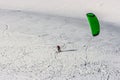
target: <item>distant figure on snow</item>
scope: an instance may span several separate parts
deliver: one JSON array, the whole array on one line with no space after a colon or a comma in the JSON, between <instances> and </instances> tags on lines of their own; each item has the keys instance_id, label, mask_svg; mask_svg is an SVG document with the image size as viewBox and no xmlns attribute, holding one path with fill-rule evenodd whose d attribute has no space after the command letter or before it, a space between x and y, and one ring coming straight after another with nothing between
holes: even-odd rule
<instances>
[{"instance_id":1,"label":"distant figure on snow","mask_svg":"<svg viewBox=\"0 0 120 80\"><path fill-rule=\"evenodd\" d=\"M57 46L57 51L60 52L61 52L61 48L58 44Z\"/></svg>"}]
</instances>

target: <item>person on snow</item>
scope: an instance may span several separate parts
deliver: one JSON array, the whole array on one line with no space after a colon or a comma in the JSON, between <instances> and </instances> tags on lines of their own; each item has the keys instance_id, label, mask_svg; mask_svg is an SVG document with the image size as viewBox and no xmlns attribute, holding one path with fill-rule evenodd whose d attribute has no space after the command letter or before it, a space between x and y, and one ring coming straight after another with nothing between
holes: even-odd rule
<instances>
[{"instance_id":1,"label":"person on snow","mask_svg":"<svg viewBox=\"0 0 120 80\"><path fill-rule=\"evenodd\" d=\"M61 52L61 48L58 44L57 46L57 51L60 52Z\"/></svg>"}]
</instances>

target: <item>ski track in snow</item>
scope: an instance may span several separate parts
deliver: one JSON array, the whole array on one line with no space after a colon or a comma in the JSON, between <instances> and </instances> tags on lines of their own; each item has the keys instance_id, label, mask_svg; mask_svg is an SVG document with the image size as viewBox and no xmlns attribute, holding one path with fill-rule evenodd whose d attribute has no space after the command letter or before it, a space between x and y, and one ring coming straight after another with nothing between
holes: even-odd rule
<instances>
[{"instance_id":1,"label":"ski track in snow","mask_svg":"<svg viewBox=\"0 0 120 80\"><path fill-rule=\"evenodd\" d=\"M85 21L87 20L83 19L77 19L64 17L60 17L47 15L42 15L38 14L19 11L0 10L0 65L0 80L120 80L120 47L120 43L119 32L114 31L116 29L119 31L116 25L108 25L104 23L101 23L101 34L98 36L93 38L90 33L88 25ZM60 45L62 49L62 53L56 53L56 45L60 44L58 45ZM112 27L114 27L114 29L112 32ZM109 26L111 26L111 29L109 29Z\"/></svg>"}]
</instances>

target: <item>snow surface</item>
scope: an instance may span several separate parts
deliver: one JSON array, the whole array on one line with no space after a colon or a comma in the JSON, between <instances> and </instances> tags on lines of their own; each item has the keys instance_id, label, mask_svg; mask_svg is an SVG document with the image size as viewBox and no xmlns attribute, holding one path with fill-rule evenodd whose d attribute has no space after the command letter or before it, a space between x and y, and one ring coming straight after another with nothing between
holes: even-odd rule
<instances>
[{"instance_id":1,"label":"snow surface","mask_svg":"<svg viewBox=\"0 0 120 80\"><path fill-rule=\"evenodd\" d=\"M119 38L120 32L120 25L118 25L111 23L105 22L101 20L100 23L101 27L101 31L100 35L96 37L92 37L87 20L86 18L81 18L79 19L67 17L56 16L41 14L32 12L28 12L17 10L2 10L1 8L0 13L0 80L120 80L120 36ZM56 46L58 45L62 46L61 47L62 51L61 53L57 53Z\"/></svg>"}]
</instances>

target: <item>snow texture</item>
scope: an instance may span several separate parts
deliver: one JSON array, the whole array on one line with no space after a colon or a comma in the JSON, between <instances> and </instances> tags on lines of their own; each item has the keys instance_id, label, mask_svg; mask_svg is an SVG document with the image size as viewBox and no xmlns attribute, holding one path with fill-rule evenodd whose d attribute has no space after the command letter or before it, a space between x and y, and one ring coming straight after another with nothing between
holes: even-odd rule
<instances>
[{"instance_id":1,"label":"snow texture","mask_svg":"<svg viewBox=\"0 0 120 80\"><path fill-rule=\"evenodd\" d=\"M100 35L95 37L93 37L90 31L90 29L87 21L86 18L81 18L79 19L67 17L56 16L41 14L32 12L28 12L15 10L2 10L1 8L0 13L0 80L120 80L120 36L119 38L120 33L120 29L119 25L102 21L100 21L101 29ZM60 44L62 52L58 53L57 54L57 50L56 46Z\"/></svg>"}]
</instances>

